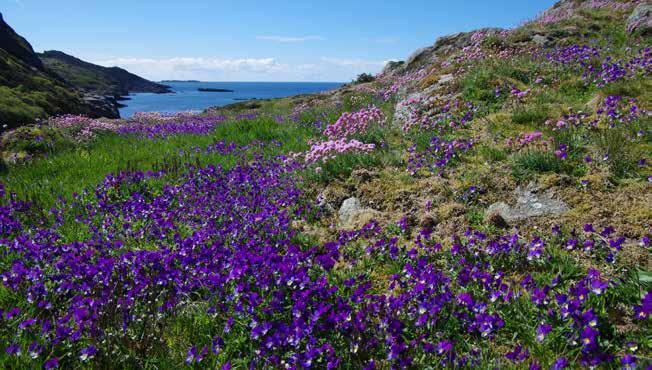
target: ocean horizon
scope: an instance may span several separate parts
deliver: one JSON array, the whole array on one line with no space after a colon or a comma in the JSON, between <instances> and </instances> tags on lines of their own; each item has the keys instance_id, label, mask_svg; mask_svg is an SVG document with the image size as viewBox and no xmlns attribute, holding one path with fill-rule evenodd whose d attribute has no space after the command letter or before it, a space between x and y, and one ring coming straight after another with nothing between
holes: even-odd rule
<instances>
[{"instance_id":1,"label":"ocean horizon","mask_svg":"<svg viewBox=\"0 0 652 370\"><path fill-rule=\"evenodd\" d=\"M343 82L237 82L164 80L160 82L171 87L173 92L166 94L144 93L134 93L129 95L127 100L121 102L125 107L120 108L120 114L122 118L128 118L139 112L151 112L174 113L188 111L201 111L212 106L224 106L242 101L257 99L263 99L280 98L303 94L312 94L334 89L343 85ZM221 91L199 91L199 89L212 89Z\"/></svg>"}]
</instances>

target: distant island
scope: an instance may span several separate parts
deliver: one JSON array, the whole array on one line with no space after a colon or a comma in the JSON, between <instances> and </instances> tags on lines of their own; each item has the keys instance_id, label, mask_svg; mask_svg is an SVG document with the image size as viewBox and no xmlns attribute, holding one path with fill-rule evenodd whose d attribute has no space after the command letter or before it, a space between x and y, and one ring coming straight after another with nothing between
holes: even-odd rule
<instances>
[{"instance_id":1,"label":"distant island","mask_svg":"<svg viewBox=\"0 0 652 370\"><path fill-rule=\"evenodd\" d=\"M198 91L203 92L234 92L234 90L217 88L198 88Z\"/></svg>"},{"instance_id":2,"label":"distant island","mask_svg":"<svg viewBox=\"0 0 652 370\"><path fill-rule=\"evenodd\" d=\"M198 83L202 81L196 80L162 80L161 83Z\"/></svg>"}]
</instances>

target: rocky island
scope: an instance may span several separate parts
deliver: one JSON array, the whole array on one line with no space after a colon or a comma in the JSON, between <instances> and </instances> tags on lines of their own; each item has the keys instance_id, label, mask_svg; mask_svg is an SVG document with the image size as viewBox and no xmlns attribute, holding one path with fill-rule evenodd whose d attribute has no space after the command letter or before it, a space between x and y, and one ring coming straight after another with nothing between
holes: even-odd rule
<instances>
[{"instance_id":1,"label":"rocky island","mask_svg":"<svg viewBox=\"0 0 652 370\"><path fill-rule=\"evenodd\" d=\"M203 92L227 92L231 93L235 91L234 90L218 88L198 88L198 91Z\"/></svg>"}]
</instances>

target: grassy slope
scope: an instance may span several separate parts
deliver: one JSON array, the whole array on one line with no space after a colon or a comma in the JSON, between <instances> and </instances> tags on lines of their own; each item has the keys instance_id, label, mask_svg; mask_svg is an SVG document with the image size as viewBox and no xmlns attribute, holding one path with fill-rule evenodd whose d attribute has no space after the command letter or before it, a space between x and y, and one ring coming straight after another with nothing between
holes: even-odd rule
<instances>
[{"instance_id":1,"label":"grassy slope","mask_svg":"<svg viewBox=\"0 0 652 370\"><path fill-rule=\"evenodd\" d=\"M86 111L84 104L78 93L72 91L68 86L44 72L36 70L0 48L0 122L11 127L32 122L38 118L44 118L49 115L56 115L66 113L81 113Z\"/></svg>"},{"instance_id":2,"label":"grassy slope","mask_svg":"<svg viewBox=\"0 0 652 370\"><path fill-rule=\"evenodd\" d=\"M115 67L109 68L96 65L86 62L57 51L47 51L38 55L45 66L70 84L84 90L97 93L103 95L125 95L131 92L165 92L166 88L162 85L151 82L130 73L123 69Z\"/></svg>"}]
</instances>

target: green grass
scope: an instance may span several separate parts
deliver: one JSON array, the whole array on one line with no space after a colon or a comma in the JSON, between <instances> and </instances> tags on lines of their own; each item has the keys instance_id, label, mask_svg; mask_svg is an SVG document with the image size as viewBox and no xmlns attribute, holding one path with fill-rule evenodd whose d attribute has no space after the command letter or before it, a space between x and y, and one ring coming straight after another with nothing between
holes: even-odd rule
<instances>
[{"instance_id":1,"label":"green grass","mask_svg":"<svg viewBox=\"0 0 652 370\"><path fill-rule=\"evenodd\" d=\"M68 197L73 193L94 187L109 173L117 173L122 171L171 170L182 167L185 161L198 161L202 164L229 164L230 157L224 157L214 154L198 156L189 150L195 147L204 148L208 145L218 141L232 142L239 146L258 141L270 142L275 140L282 143L279 153L306 150L306 138L301 130L291 125L279 124L270 118L261 118L250 121L228 122L218 127L212 135L180 135L154 140L131 136L126 137L113 134L105 134L86 147L73 147L24 164L9 166L8 171L0 175L0 181L6 185L8 191L16 193L18 198L36 202L46 208L53 205L59 196ZM185 153L184 157L179 154L182 149Z\"/></svg>"},{"instance_id":2,"label":"green grass","mask_svg":"<svg viewBox=\"0 0 652 370\"><path fill-rule=\"evenodd\" d=\"M549 118L549 114L545 106L539 105L527 105L529 106L520 107L515 110L512 114L512 122L516 124L523 125L541 125Z\"/></svg>"},{"instance_id":3,"label":"green grass","mask_svg":"<svg viewBox=\"0 0 652 370\"><path fill-rule=\"evenodd\" d=\"M486 161L491 162L501 162L507 159L507 153L503 150L497 147L492 146L488 145L483 145L478 148L478 152Z\"/></svg>"},{"instance_id":4,"label":"green grass","mask_svg":"<svg viewBox=\"0 0 652 370\"><path fill-rule=\"evenodd\" d=\"M558 173L562 172L562 162L551 153L547 152L536 151L528 151L514 155L512 159L512 174L516 179L521 180L533 177L534 175L549 172L553 172Z\"/></svg>"}]
</instances>

